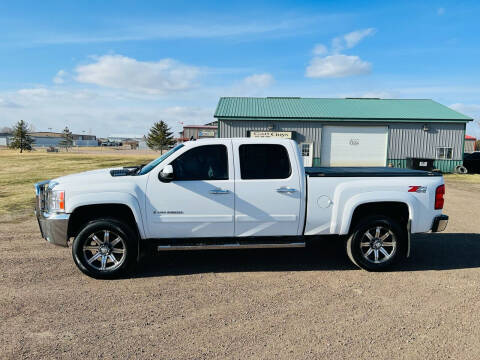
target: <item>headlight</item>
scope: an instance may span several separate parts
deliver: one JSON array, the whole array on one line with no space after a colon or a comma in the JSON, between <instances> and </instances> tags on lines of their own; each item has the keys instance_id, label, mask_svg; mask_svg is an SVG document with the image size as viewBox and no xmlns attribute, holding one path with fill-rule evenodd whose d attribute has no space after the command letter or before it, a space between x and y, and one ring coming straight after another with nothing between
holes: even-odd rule
<instances>
[{"instance_id":1,"label":"headlight","mask_svg":"<svg viewBox=\"0 0 480 360\"><path fill-rule=\"evenodd\" d=\"M46 203L47 211L50 212L64 212L65 210L65 192L63 191L59 191L49 190L47 193Z\"/></svg>"}]
</instances>

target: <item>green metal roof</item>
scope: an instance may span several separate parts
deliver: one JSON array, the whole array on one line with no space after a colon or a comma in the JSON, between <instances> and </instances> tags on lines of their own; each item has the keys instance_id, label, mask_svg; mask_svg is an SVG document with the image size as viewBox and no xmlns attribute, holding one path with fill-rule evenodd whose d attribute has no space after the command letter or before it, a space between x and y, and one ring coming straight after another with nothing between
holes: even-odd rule
<instances>
[{"instance_id":1,"label":"green metal roof","mask_svg":"<svg viewBox=\"0 0 480 360\"><path fill-rule=\"evenodd\" d=\"M429 99L379 99L357 98L299 98L277 97L258 98L246 97L221 97L213 117L219 118L258 119L309 119L313 120L322 119L355 119L378 120L419 120L426 121L430 120L467 122L472 119L441 104Z\"/></svg>"}]
</instances>

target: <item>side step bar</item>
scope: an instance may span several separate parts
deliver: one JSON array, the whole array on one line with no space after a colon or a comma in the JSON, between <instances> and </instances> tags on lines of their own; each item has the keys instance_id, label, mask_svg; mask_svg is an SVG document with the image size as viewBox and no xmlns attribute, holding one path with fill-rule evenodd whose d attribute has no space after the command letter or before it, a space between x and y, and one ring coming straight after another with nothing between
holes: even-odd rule
<instances>
[{"instance_id":1,"label":"side step bar","mask_svg":"<svg viewBox=\"0 0 480 360\"><path fill-rule=\"evenodd\" d=\"M305 242L294 242L290 243L247 243L243 244L239 243L215 244L209 244L187 245L157 245L157 251L168 251L191 250L211 250L246 249L252 249L275 248L300 248L305 247Z\"/></svg>"}]
</instances>

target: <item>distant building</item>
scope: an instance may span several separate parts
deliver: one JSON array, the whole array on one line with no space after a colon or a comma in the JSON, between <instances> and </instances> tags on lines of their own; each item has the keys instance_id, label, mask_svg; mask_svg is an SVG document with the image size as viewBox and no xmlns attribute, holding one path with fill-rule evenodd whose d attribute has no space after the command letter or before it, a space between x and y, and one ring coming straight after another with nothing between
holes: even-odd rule
<instances>
[{"instance_id":1,"label":"distant building","mask_svg":"<svg viewBox=\"0 0 480 360\"><path fill-rule=\"evenodd\" d=\"M149 148L146 144L146 140L145 136L137 134L113 134L108 137L101 145L108 146L119 146L130 145L131 149L135 149L144 150Z\"/></svg>"},{"instance_id":2,"label":"distant building","mask_svg":"<svg viewBox=\"0 0 480 360\"><path fill-rule=\"evenodd\" d=\"M179 142L182 142L191 140L195 140L203 138L212 138L217 137L218 129L218 125L185 125L180 135Z\"/></svg>"},{"instance_id":3,"label":"distant building","mask_svg":"<svg viewBox=\"0 0 480 360\"><path fill-rule=\"evenodd\" d=\"M464 150L465 153L471 153L475 151L476 150L475 146L477 138L467 135L465 135Z\"/></svg>"},{"instance_id":4,"label":"distant building","mask_svg":"<svg viewBox=\"0 0 480 360\"><path fill-rule=\"evenodd\" d=\"M33 147L58 147L62 139L63 133L51 132L32 132L28 134L34 139ZM73 146L77 146L81 147L88 146L98 146L98 142L95 135L77 134L72 134L73 142Z\"/></svg>"},{"instance_id":5,"label":"distant building","mask_svg":"<svg viewBox=\"0 0 480 360\"><path fill-rule=\"evenodd\" d=\"M0 133L0 147L4 147L8 146L11 140L10 139L12 138L12 134L10 133Z\"/></svg>"}]
</instances>

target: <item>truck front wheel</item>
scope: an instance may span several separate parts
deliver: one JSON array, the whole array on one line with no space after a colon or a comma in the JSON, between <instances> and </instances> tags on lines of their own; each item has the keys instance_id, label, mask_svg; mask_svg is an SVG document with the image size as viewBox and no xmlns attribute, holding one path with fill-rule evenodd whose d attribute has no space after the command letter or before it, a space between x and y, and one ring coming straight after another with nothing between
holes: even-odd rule
<instances>
[{"instance_id":1,"label":"truck front wheel","mask_svg":"<svg viewBox=\"0 0 480 360\"><path fill-rule=\"evenodd\" d=\"M125 273L125 271L135 264L137 253L137 237L130 227L114 219L99 219L87 223L79 233L74 240L72 248L72 253L74 261L78 268L85 274L94 278L115 278Z\"/></svg>"},{"instance_id":2,"label":"truck front wheel","mask_svg":"<svg viewBox=\"0 0 480 360\"><path fill-rule=\"evenodd\" d=\"M346 246L348 255L351 261L360 268L370 271L381 271L392 265L405 257L406 251L406 231L399 222L390 218L379 215L377 216L371 216L364 219L357 224L348 239Z\"/></svg>"}]
</instances>

